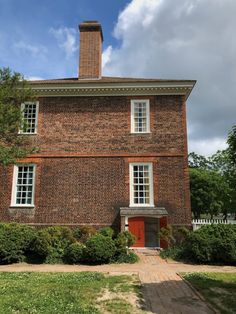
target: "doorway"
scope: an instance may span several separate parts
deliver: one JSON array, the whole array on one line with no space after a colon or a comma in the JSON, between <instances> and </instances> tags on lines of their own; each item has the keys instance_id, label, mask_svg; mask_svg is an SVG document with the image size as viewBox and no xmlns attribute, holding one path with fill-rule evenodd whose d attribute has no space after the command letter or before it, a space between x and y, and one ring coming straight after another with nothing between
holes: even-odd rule
<instances>
[{"instance_id":1,"label":"doorway","mask_svg":"<svg viewBox=\"0 0 236 314\"><path fill-rule=\"evenodd\" d=\"M132 217L134 218L129 218L128 222L129 224L129 231L133 234L134 234L136 238L136 243L132 246L135 247L159 247L158 230L159 222L158 218L146 217Z\"/></svg>"}]
</instances>

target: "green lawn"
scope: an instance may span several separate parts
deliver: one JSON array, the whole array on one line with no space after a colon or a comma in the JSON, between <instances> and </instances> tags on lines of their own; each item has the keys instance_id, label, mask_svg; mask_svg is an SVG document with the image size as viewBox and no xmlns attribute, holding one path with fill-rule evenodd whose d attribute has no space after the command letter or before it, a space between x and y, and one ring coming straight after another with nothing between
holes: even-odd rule
<instances>
[{"instance_id":1,"label":"green lawn","mask_svg":"<svg viewBox=\"0 0 236 314\"><path fill-rule=\"evenodd\" d=\"M236 313L236 273L189 273L185 274L182 274L184 278L190 282L205 298L208 302L212 304L214 308L218 309L222 314Z\"/></svg>"},{"instance_id":2,"label":"green lawn","mask_svg":"<svg viewBox=\"0 0 236 314\"><path fill-rule=\"evenodd\" d=\"M103 274L94 272L70 273L30 273L0 273L0 313L9 314L39 313L48 314L64 314L68 313L79 314L108 313L120 313L124 314L143 312L137 308L135 302L138 298L139 292L139 282L135 276L104 276Z\"/></svg>"}]
</instances>

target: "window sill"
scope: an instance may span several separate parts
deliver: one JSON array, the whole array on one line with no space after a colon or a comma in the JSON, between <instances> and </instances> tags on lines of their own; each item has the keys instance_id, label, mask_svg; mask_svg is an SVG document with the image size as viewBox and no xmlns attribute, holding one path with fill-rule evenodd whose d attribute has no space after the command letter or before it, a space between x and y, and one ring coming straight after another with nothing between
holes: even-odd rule
<instances>
[{"instance_id":1,"label":"window sill","mask_svg":"<svg viewBox=\"0 0 236 314\"><path fill-rule=\"evenodd\" d=\"M35 205L10 205L9 208L12 209L16 208L16 209L20 208L18 209L25 208L33 208L31 209L35 208Z\"/></svg>"},{"instance_id":2,"label":"window sill","mask_svg":"<svg viewBox=\"0 0 236 314\"><path fill-rule=\"evenodd\" d=\"M39 133L23 133L19 132L18 135L37 135Z\"/></svg>"},{"instance_id":3,"label":"window sill","mask_svg":"<svg viewBox=\"0 0 236 314\"><path fill-rule=\"evenodd\" d=\"M148 135L152 133L153 132L130 132L131 135Z\"/></svg>"},{"instance_id":4,"label":"window sill","mask_svg":"<svg viewBox=\"0 0 236 314\"><path fill-rule=\"evenodd\" d=\"M131 204L130 203L129 208L154 208L155 206L156 205L144 204Z\"/></svg>"}]
</instances>

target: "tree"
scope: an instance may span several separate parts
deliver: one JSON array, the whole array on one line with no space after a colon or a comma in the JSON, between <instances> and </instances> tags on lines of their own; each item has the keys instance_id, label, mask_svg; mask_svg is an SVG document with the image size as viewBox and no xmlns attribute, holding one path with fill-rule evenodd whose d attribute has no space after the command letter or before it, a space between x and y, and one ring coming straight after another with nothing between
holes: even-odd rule
<instances>
[{"instance_id":1,"label":"tree","mask_svg":"<svg viewBox=\"0 0 236 314\"><path fill-rule=\"evenodd\" d=\"M190 178L191 198L191 202L193 214L195 219L199 219L201 214L209 214L211 218L219 213L224 211L225 205L225 201L229 196L230 188L227 182L223 176L215 171L202 169L198 168L190 168Z\"/></svg>"},{"instance_id":2,"label":"tree","mask_svg":"<svg viewBox=\"0 0 236 314\"><path fill-rule=\"evenodd\" d=\"M236 125L234 125L229 133L227 142L229 147L228 148L228 153L230 164L230 168L229 179L232 190L231 197L231 206L233 210L235 213L235 220L236 218Z\"/></svg>"},{"instance_id":3,"label":"tree","mask_svg":"<svg viewBox=\"0 0 236 314\"><path fill-rule=\"evenodd\" d=\"M206 198L205 191L201 191L201 186L207 186L207 179L210 186L215 189L214 196L213 208L215 208L216 197L220 197L217 202L217 203L221 202L220 211L224 214L224 218L227 219L227 213L235 213L235 220L236 218L236 125L234 125L229 133L227 142L229 147L224 150L218 151L210 157L204 157L193 152L189 154L190 179L191 183L191 193L193 212L198 216L203 213L207 213L207 206L210 206L208 202L210 198ZM214 178L219 184L218 188L214 186L213 182L210 181ZM202 170L200 172L194 171L192 169ZM199 209L195 208L199 205ZM204 181L203 178L203 172L204 174Z\"/></svg>"},{"instance_id":4,"label":"tree","mask_svg":"<svg viewBox=\"0 0 236 314\"><path fill-rule=\"evenodd\" d=\"M236 125L234 125L229 133L227 142L229 146L228 150L230 159L234 167L234 171L236 171Z\"/></svg>"},{"instance_id":5,"label":"tree","mask_svg":"<svg viewBox=\"0 0 236 314\"><path fill-rule=\"evenodd\" d=\"M191 152L188 156L189 167L192 168L197 168L206 170L210 170L211 168L211 162L209 158L201 155L196 154L195 152Z\"/></svg>"},{"instance_id":6,"label":"tree","mask_svg":"<svg viewBox=\"0 0 236 314\"><path fill-rule=\"evenodd\" d=\"M26 136L18 134L19 129L25 126L22 115L20 104L26 101L34 100L34 95L27 82L20 73L13 72L8 68L2 68L0 71L0 165L8 165L16 162L17 159L25 157L28 153L32 153L35 149L30 147L30 144L26 149Z\"/></svg>"}]
</instances>

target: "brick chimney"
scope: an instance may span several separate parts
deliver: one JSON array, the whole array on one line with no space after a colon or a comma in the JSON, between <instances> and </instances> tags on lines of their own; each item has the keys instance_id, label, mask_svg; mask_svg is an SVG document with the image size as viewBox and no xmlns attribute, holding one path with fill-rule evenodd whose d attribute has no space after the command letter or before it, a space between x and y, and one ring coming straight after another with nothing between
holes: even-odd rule
<instances>
[{"instance_id":1,"label":"brick chimney","mask_svg":"<svg viewBox=\"0 0 236 314\"><path fill-rule=\"evenodd\" d=\"M80 47L79 70L79 79L101 79L102 57L102 47L103 37L102 28L100 23L96 21L84 21L79 25L80 35Z\"/></svg>"}]
</instances>

